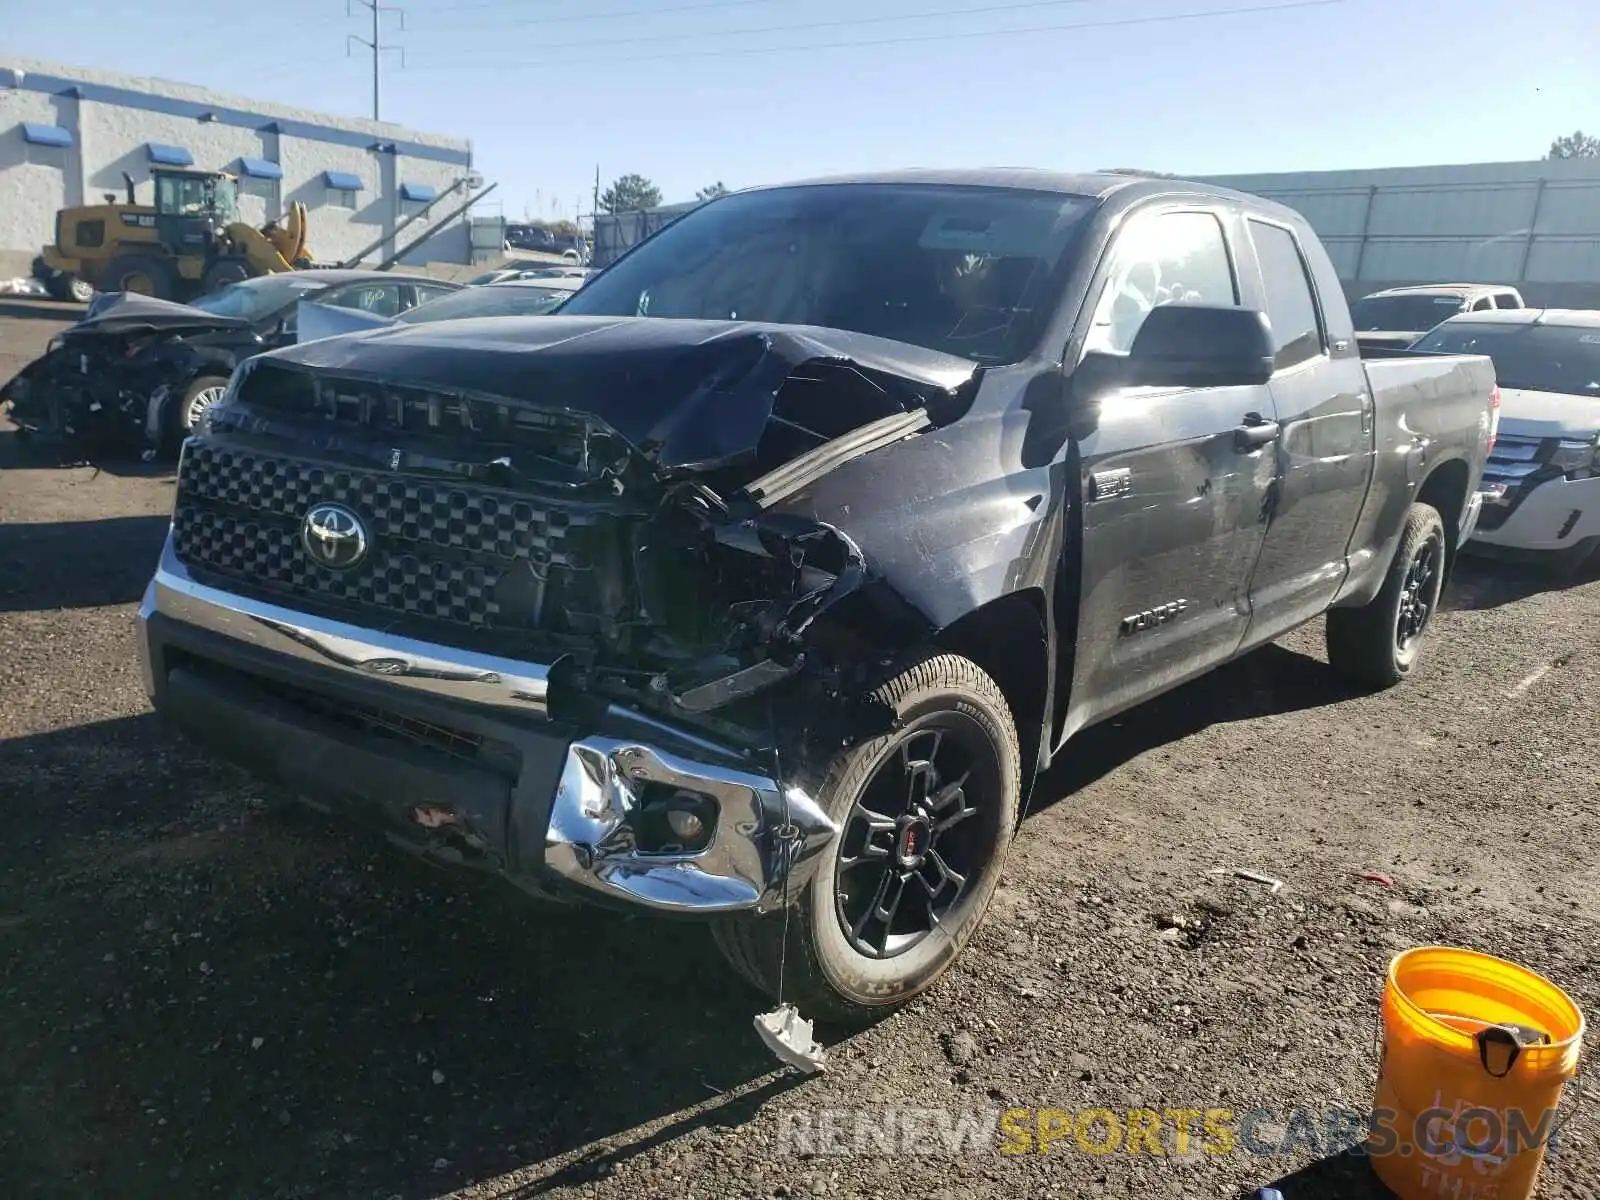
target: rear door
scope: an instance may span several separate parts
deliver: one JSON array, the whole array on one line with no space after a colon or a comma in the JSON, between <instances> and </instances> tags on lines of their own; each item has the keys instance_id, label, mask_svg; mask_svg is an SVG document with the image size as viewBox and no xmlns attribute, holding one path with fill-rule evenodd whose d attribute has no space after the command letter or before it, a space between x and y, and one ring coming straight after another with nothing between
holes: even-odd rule
<instances>
[{"instance_id":1,"label":"rear door","mask_svg":"<svg viewBox=\"0 0 1600 1200\"><path fill-rule=\"evenodd\" d=\"M1263 641L1316 616L1331 602L1346 573L1346 552L1365 497L1373 457L1372 400L1351 329L1329 329L1328 309L1344 322L1342 304L1336 303L1337 278L1320 244L1287 225L1252 216L1245 222L1255 259L1255 283L1274 332L1276 370L1270 387L1281 430L1276 450L1277 471L1268 506L1268 522L1251 589L1250 644Z\"/></svg>"},{"instance_id":2,"label":"rear door","mask_svg":"<svg viewBox=\"0 0 1600 1200\"><path fill-rule=\"evenodd\" d=\"M1198 389L1124 388L1104 395L1096 427L1079 441L1082 506L1081 582L1077 648L1068 731L1137 702L1232 656L1247 626L1249 577L1262 543L1264 506L1274 470L1270 447L1241 448L1235 435L1243 425L1273 420L1271 396L1266 386ZM1163 303L1241 304L1239 272L1231 241L1239 236L1237 215L1229 206L1144 210L1132 216L1117 234L1092 294L1093 315L1084 350L1126 352L1150 308Z\"/></svg>"}]
</instances>

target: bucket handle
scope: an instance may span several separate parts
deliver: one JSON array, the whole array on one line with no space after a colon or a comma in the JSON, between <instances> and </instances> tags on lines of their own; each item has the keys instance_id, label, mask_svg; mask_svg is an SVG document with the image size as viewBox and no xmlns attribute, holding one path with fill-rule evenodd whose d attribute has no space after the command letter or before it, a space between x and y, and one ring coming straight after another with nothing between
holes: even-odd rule
<instances>
[{"instance_id":1,"label":"bucket handle","mask_svg":"<svg viewBox=\"0 0 1600 1200\"><path fill-rule=\"evenodd\" d=\"M1500 1024L1487 1025L1474 1036L1482 1067L1492 1078L1501 1079L1508 1075L1519 1057L1523 1047L1513 1032ZM1497 1072L1489 1065L1490 1044L1507 1047L1504 1070ZM1548 1042L1548 1035L1544 1035L1544 1041Z\"/></svg>"}]
</instances>

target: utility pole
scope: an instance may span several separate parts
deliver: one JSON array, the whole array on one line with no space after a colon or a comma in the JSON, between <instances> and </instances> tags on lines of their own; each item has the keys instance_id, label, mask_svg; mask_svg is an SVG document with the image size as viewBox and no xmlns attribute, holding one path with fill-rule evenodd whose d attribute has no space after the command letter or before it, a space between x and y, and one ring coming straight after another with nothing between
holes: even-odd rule
<instances>
[{"instance_id":1,"label":"utility pole","mask_svg":"<svg viewBox=\"0 0 1600 1200\"><path fill-rule=\"evenodd\" d=\"M400 14L400 31L405 31L405 10L397 6L380 3L376 0L347 0L347 16L354 16L354 6L366 8L371 13L371 41L354 34L347 35L347 58L350 54L350 45L352 41L368 48L372 56L372 117L375 122L381 119L381 54L386 51L398 51L401 56L401 67L405 66L404 47L384 45L381 40L381 13L390 12Z\"/></svg>"},{"instance_id":2,"label":"utility pole","mask_svg":"<svg viewBox=\"0 0 1600 1200\"><path fill-rule=\"evenodd\" d=\"M598 214L600 190L600 169L597 163L595 177L593 211L594 216Z\"/></svg>"}]
</instances>

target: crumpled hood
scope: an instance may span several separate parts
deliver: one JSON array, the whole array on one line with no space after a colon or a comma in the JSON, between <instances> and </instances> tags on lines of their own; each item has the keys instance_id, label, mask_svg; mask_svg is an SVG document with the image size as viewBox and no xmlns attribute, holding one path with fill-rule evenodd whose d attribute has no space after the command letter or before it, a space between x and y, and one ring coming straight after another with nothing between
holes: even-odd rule
<instances>
[{"instance_id":1,"label":"crumpled hood","mask_svg":"<svg viewBox=\"0 0 1600 1200\"><path fill-rule=\"evenodd\" d=\"M1558 393L1501 387L1501 434L1541 438L1564 437L1574 440L1590 440L1600 434L1600 396Z\"/></svg>"},{"instance_id":2,"label":"crumpled hood","mask_svg":"<svg viewBox=\"0 0 1600 1200\"><path fill-rule=\"evenodd\" d=\"M192 306L134 293L113 293L97 299L84 319L66 331L68 335L85 334L117 334L142 331L158 331L170 333L248 328L250 323L242 318L223 316Z\"/></svg>"},{"instance_id":3,"label":"crumpled hood","mask_svg":"<svg viewBox=\"0 0 1600 1200\"><path fill-rule=\"evenodd\" d=\"M833 329L747 322L642 318L536 316L466 319L434 324L395 325L379 330L299 344L251 360L250 370L277 363L368 378L403 385L494 396L543 408L592 415L663 469L710 467L755 450L765 429L779 388L806 363L823 362L852 368L873 382L904 395L901 406L908 410L959 394L981 369L969 360L891 340Z\"/></svg>"}]
</instances>

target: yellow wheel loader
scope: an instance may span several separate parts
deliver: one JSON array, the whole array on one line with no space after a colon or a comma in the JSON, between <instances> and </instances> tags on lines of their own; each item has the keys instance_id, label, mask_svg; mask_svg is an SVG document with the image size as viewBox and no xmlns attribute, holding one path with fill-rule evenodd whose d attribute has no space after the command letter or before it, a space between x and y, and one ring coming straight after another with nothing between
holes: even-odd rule
<instances>
[{"instance_id":1,"label":"yellow wheel loader","mask_svg":"<svg viewBox=\"0 0 1600 1200\"><path fill-rule=\"evenodd\" d=\"M305 268L314 264L307 246L307 212L303 203L293 203L282 222L270 222L260 230L238 219L236 177L222 172L158 167L151 172L155 204L137 204L133 180L125 173L126 203L118 203L114 193L106 195L106 204L61 209L56 217L56 239L34 262L34 273L59 300L87 300L92 291L130 291L180 301L250 277Z\"/></svg>"}]
</instances>

